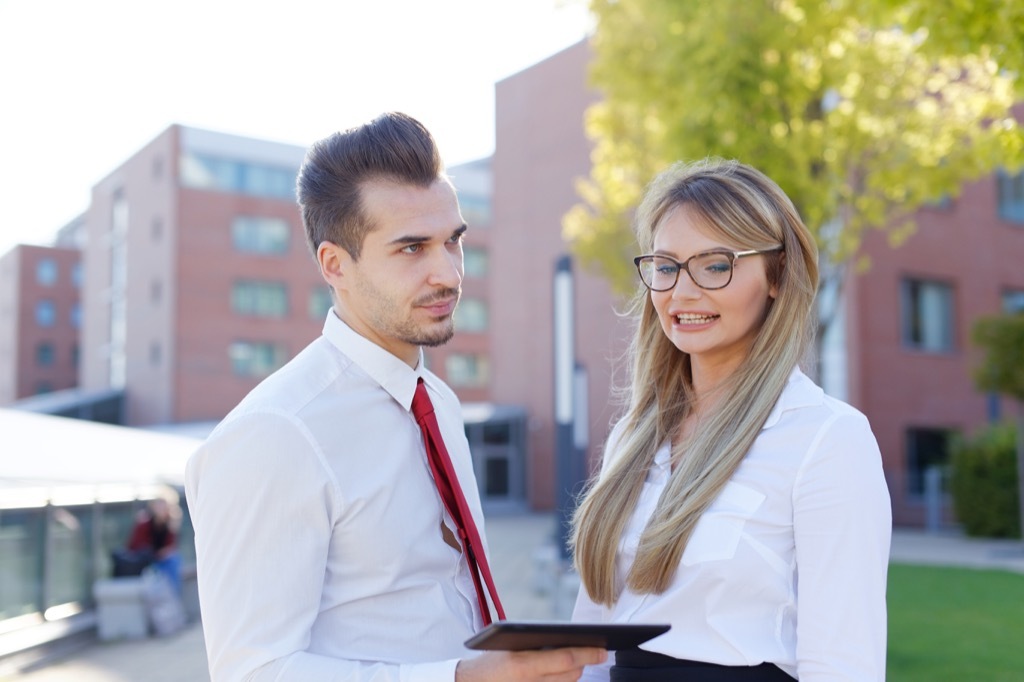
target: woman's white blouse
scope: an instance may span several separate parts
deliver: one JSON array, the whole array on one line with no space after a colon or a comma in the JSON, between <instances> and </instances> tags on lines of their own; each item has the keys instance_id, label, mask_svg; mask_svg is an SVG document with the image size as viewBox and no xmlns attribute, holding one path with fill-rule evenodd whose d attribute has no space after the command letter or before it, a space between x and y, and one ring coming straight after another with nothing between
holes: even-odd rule
<instances>
[{"instance_id":1,"label":"woman's white blouse","mask_svg":"<svg viewBox=\"0 0 1024 682\"><path fill-rule=\"evenodd\" d=\"M876 682L885 678L886 624L885 590L891 531L891 507L877 443L864 416L849 405L828 396L799 370L795 370L746 458L694 529L668 590L660 595L641 595L625 590L611 609L594 603L581 589L573 620L591 622L671 623L672 629L641 648L679 658L706 661L726 665L755 665L770 661L801 682L851 680ZM636 508L626 528L617 560L617 578L623 584L636 552L638 540L670 476L669 444L657 451ZM621 424L609 436L602 472L614 461ZM607 666L588 668L583 680L607 680Z\"/></svg>"}]
</instances>

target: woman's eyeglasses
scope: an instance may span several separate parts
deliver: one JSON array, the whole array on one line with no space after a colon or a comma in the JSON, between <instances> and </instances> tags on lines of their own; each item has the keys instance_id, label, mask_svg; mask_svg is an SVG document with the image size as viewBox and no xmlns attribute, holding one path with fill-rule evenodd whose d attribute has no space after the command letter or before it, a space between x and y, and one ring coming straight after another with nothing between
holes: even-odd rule
<instances>
[{"instance_id":1,"label":"woman's eyeglasses","mask_svg":"<svg viewBox=\"0 0 1024 682\"><path fill-rule=\"evenodd\" d=\"M696 254L683 262L661 255L645 255L636 257L634 261L643 283L652 291L661 292L673 289L676 285L680 271L685 270L696 285L702 289L713 290L724 288L731 282L736 260L744 257L782 250L783 244L768 249L739 251L724 251L718 250Z\"/></svg>"}]
</instances>

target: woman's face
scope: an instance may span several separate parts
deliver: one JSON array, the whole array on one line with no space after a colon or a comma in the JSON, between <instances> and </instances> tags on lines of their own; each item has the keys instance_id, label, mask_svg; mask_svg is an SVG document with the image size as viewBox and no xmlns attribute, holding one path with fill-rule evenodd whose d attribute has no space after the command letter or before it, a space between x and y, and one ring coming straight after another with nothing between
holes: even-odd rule
<instances>
[{"instance_id":1,"label":"woman's face","mask_svg":"<svg viewBox=\"0 0 1024 682\"><path fill-rule=\"evenodd\" d=\"M777 288L768 284L763 255L753 255L734 260L732 280L723 289L709 290L699 288L685 271L680 272L675 287L667 291L650 293L652 302L658 314L663 331L676 347L691 356L691 365L695 371L708 371L720 377L732 372L745 359L766 315L769 301L777 296ZM683 262L695 254L717 250L734 251L745 250L736 244L722 242L710 236L685 205L672 209L662 221L654 236L654 253Z\"/></svg>"}]
</instances>

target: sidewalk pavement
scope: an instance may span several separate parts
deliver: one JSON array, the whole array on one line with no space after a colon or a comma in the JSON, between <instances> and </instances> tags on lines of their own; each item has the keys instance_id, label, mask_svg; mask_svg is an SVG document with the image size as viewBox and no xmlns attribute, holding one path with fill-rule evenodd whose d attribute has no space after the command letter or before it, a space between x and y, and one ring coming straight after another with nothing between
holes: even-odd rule
<instances>
[{"instance_id":1,"label":"sidewalk pavement","mask_svg":"<svg viewBox=\"0 0 1024 682\"><path fill-rule=\"evenodd\" d=\"M39 669L4 678L2 682L153 682L209 682L201 627L198 623L173 636L135 641L96 643ZM544 580L538 580L535 559L539 549L551 546L556 519L550 514L520 514L488 517L486 528L492 557L492 569L509 618L541 620L555 618L553 597L539 592ZM972 539L951 533L928 534L915 530L894 530L891 556L894 563L958 566L981 569L1001 569L1024 573L1024 546L1018 541Z\"/></svg>"}]
</instances>

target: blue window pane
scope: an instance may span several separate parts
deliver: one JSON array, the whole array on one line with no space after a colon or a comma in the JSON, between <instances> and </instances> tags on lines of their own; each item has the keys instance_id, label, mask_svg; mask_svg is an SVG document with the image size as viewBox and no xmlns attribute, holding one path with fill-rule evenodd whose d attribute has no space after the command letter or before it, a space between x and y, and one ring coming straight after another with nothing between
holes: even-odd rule
<instances>
[{"instance_id":1,"label":"blue window pane","mask_svg":"<svg viewBox=\"0 0 1024 682\"><path fill-rule=\"evenodd\" d=\"M44 299L37 302L35 308L35 317L38 325L44 327L50 327L54 325L56 321L56 308L54 302L48 299Z\"/></svg>"}]
</instances>

